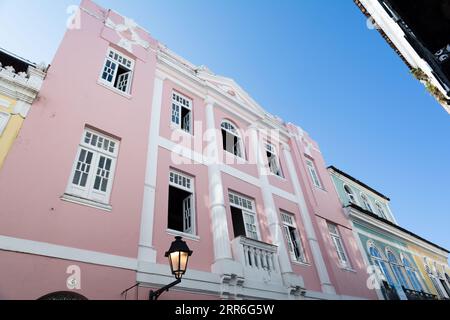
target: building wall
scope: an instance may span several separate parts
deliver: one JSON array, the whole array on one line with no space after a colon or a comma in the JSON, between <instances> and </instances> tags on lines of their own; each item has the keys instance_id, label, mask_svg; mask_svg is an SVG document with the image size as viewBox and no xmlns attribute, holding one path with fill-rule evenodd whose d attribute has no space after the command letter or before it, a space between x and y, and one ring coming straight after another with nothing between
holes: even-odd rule
<instances>
[{"instance_id":1,"label":"building wall","mask_svg":"<svg viewBox=\"0 0 450 320\"><path fill-rule=\"evenodd\" d=\"M357 200L357 205L364 208L363 201L361 195L362 193L366 195L371 204L373 210L375 211L375 203L379 202L383 209L386 214L390 214L390 210L388 205L388 201L380 197L375 195L370 191L365 189L352 181L348 180L349 179L344 180L340 178L335 175L331 175L337 192L341 201L344 207L350 205L350 200L347 194L344 189L344 186L347 185L352 189Z\"/></svg>"},{"instance_id":2,"label":"building wall","mask_svg":"<svg viewBox=\"0 0 450 320\"><path fill-rule=\"evenodd\" d=\"M450 275L450 269L448 265L448 261L443 257L437 254L431 252L414 244L409 243L408 247L413 253L414 251L413 257L416 264L427 286L432 294L439 296L439 294L434 283L432 281L429 273L426 268L424 258L426 258L428 266L429 266L433 276L438 280L443 279L446 283L449 289L450 285L449 279L445 278L445 274ZM436 266L440 269L441 277L436 273L433 267L436 262ZM449 296L444 287L439 283L441 291L448 296ZM446 271L442 271L443 268Z\"/></svg>"},{"instance_id":3,"label":"building wall","mask_svg":"<svg viewBox=\"0 0 450 320\"><path fill-rule=\"evenodd\" d=\"M30 267L43 274L24 286L18 286L8 280L1 298L8 299L24 298L31 299L64 289L67 265L80 265L83 276L81 294L91 299L124 299L119 293L137 282L148 288L159 287L170 282L171 276L164 254L176 233L168 229L168 208L169 170L176 169L193 177L195 186L196 235L182 235L194 252L185 279L167 298L330 299L376 299L376 294L365 285L368 276L350 223L345 215L317 144L300 129L269 115L258 105L233 81L200 70L176 56L149 36L146 32L115 12L101 8L89 0L83 0L81 6L81 28L67 32L50 68L39 98L35 103L0 173L0 193L2 197L0 236L0 253L5 259L0 274L5 279L24 279L30 276ZM65 194L83 131L86 126L115 137L120 143L109 209L77 199L68 201ZM276 246L276 271L271 274L261 270L254 271L265 275L256 279L247 264L239 262L239 253L236 249L228 193L230 189L254 199L261 236L257 249ZM135 62L131 94L124 94L106 87L98 82L109 46L133 58ZM258 144L250 144L258 130L278 129L280 134L272 143L277 146L284 178L263 174L263 160L256 158ZM171 125L171 98L173 89L193 100L194 136L181 133ZM244 162L227 163L221 140L220 126L224 118L232 121L242 133L246 157ZM287 242L281 226L281 209L294 215L307 257L306 263L293 262L287 251ZM328 232L327 221L337 224L350 262L350 268L342 268L337 261L337 254ZM208 126L214 126L218 131L213 146L217 146L219 162L210 164L202 154L210 146L204 138ZM313 184L305 163L307 156L314 161L324 189L318 189ZM132 38L120 32L122 24L130 25L141 41L126 48Z\"/></svg>"},{"instance_id":4,"label":"building wall","mask_svg":"<svg viewBox=\"0 0 450 320\"><path fill-rule=\"evenodd\" d=\"M345 215L332 181L327 171L325 161L316 142L298 128L291 126L291 130L298 134L300 139L296 139L293 149L297 165L297 170L303 190L305 190L305 197L309 213L312 218L315 232L329 276L337 292L344 295L359 296L369 297L371 299L376 299L376 294L373 290L369 290L366 285L367 275L366 268L360 251L354 237L351 224ZM344 244L345 250L350 261L350 268L342 268L338 261L336 250L330 236L327 225L328 221L337 225ZM308 158L313 160L322 184L322 188L315 187L305 165ZM358 286L353 286L352 283L358 283Z\"/></svg>"},{"instance_id":5,"label":"building wall","mask_svg":"<svg viewBox=\"0 0 450 320\"><path fill-rule=\"evenodd\" d=\"M425 292L435 294L428 284L427 280L421 271L420 267L416 262L414 253L408 248L408 243L399 239L394 236L388 236L374 229L355 223L355 227L357 228L361 242L368 260L373 264L374 262L370 254L368 243L372 241L386 260L387 258L387 250L391 250L400 262L401 257L406 257L411 263L415 270L419 271L419 280L422 287ZM414 289L403 267L403 274L409 285L409 289ZM392 268L390 268L390 275L392 279L397 279L393 273Z\"/></svg>"},{"instance_id":6,"label":"building wall","mask_svg":"<svg viewBox=\"0 0 450 320\"><path fill-rule=\"evenodd\" d=\"M137 52L132 97L128 98L97 84L109 45L117 42L116 34L108 34L102 21L81 10L82 29L67 32L57 52L41 92L40 99L35 102L27 120L0 173L0 191L2 199L0 234L13 237L136 258L146 161L146 155L156 56L150 50L144 54ZM120 149L111 198L112 211L108 212L60 200L66 189L83 131L87 125L114 136L120 140ZM82 2L99 16L106 13L89 1Z\"/></svg>"}]
</instances>

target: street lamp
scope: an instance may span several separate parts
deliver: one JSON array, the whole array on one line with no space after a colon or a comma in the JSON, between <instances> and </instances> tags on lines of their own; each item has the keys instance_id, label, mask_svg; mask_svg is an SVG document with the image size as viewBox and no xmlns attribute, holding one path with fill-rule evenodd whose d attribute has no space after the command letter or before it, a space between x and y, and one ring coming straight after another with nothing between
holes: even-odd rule
<instances>
[{"instance_id":1,"label":"street lamp","mask_svg":"<svg viewBox=\"0 0 450 320\"><path fill-rule=\"evenodd\" d=\"M186 272L187 267L189 259L193 252L190 250L185 241L182 240L182 237L176 236L174 242L172 242L170 249L165 253L165 257L169 259L169 262L172 274L174 275L177 280L170 284L156 291L150 291L149 300L157 300L161 294L167 291L171 288L180 283L183 276Z\"/></svg>"}]
</instances>

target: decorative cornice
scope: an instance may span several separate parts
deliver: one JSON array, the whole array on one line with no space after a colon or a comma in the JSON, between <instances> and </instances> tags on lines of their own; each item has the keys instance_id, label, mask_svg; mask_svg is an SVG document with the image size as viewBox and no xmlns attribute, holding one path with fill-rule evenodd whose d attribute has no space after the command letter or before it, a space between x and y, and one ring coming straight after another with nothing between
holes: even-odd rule
<instances>
[{"instance_id":1,"label":"decorative cornice","mask_svg":"<svg viewBox=\"0 0 450 320\"><path fill-rule=\"evenodd\" d=\"M22 72L16 72L12 66L2 67L0 62L0 93L14 99L23 101L30 104L33 102L41 88L46 73L44 71L29 65L28 73ZM45 66L40 68L45 69Z\"/></svg>"},{"instance_id":2,"label":"decorative cornice","mask_svg":"<svg viewBox=\"0 0 450 320\"><path fill-rule=\"evenodd\" d=\"M410 242L421 247L441 256L447 258L449 251L427 240L422 238L407 230L388 221L375 216L373 214L369 214L363 209L356 206L350 206L345 208L347 215L353 219L355 218L372 226L389 233L408 242Z\"/></svg>"}]
</instances>

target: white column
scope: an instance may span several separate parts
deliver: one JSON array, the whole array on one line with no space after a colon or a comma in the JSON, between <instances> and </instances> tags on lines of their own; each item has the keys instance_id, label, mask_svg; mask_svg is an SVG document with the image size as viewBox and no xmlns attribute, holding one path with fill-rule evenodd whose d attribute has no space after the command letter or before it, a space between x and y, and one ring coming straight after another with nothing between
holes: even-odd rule
<instances>
[{"instance_id":1,"label":"white column","mask_svg":"<svg viewBox=\"0 0 450 320\"><path fill-rule=\"evenodd\" d=\"M156 183L158 160L158 141L160 129L160 122L163 92L163 87L165 76L161 74L157 71L155 77L153 96L149 134L148 139L147 161L144 190L144 197L142 210L138 257L139 262L147 262L156 263L156 252L153 246L153 239L154 217Z\"/></svg>"},{"instance_id":2,"label":"white column","mask_svg":"<svg viewBox=\"0 0 450 320\"><path fill-rule=\"evenodd\" d=\"M295 194L297 198L302 220L305 228L306 234L312 253L314 262L317 268L323 292L332 294L336 293L334 286L331 283L326 266L320 248L312 222L305 200L304 194L297 174L292 156L288 145L284 144L282 146L284 155L288 169L290 177L294 187Z\"/></svg>"},{"instance_id":3,"label":"white column","mask_svg":"<svg viewBox=\"0 0 450 320\"><path fill-rule=\"evenodd\" d=\"M207 130L206 134L208 141L207 153L209 189L209 207L211 216L214 253L215 260L212 266L212 272L223 275L226 274L232 274L243 277L243 268L241 264L233 260L231 245L228 229L227 214L224 196L224 190L222 181L220 159L219 160L218 138L215 124L214 107L215 102L210 99L206 99L206 114Z\"/></svg>"},{"instance_id":4,"label":"white column","mask_svg":"<svg viewBox=\"0 0 450 320\"><path fill-rule=\"evenodd\" d=\"M292 267L289 255L286 247L278 214L273 197L269 180L267 174L266 160L264 158L262 148L262 142L259 137L257 125L252 125L249 130L250 130L251 143L250 144L259 173L260 187L262 193L264 205L264 211L267 218L269 230L273 240L272 239L274 245L278 246L278 253L281 271L282 274L293 273Z\"/></svg>"}]
</instances>

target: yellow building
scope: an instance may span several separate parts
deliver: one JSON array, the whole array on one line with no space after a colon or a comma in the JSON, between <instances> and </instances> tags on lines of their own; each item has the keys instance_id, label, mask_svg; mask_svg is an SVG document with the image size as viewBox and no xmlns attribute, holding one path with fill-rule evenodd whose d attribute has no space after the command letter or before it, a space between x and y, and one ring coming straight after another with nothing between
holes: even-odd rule
<instances>
[{"instance_id":1,"label":"yellow building","mask_svg":"<svg viewBox=\"0 0 450 320\"><path fill-rule=\"evenodd\" d=\"M7 51L0 48L0 169L1 169L9 151L10 151L17 136L30 110L32 104L38 94L44 80L46 67L42 65L38 66Z\"/></svg>"},{"instance_id":2,"label":"yellow building","mask_svg":"<svg viewBox=\"0 0 450 320\"><path fill-rule=\"evenodd\" d=\"M439 254L439 252L428 250L423 247L415 245L410 243L408 246L411 251L414 252L413 257L418 268L430 291L441 299L450 299L450 268L445 255ZM435 247L430 249L436 249Z\"/></svg>"}]
</instances>

